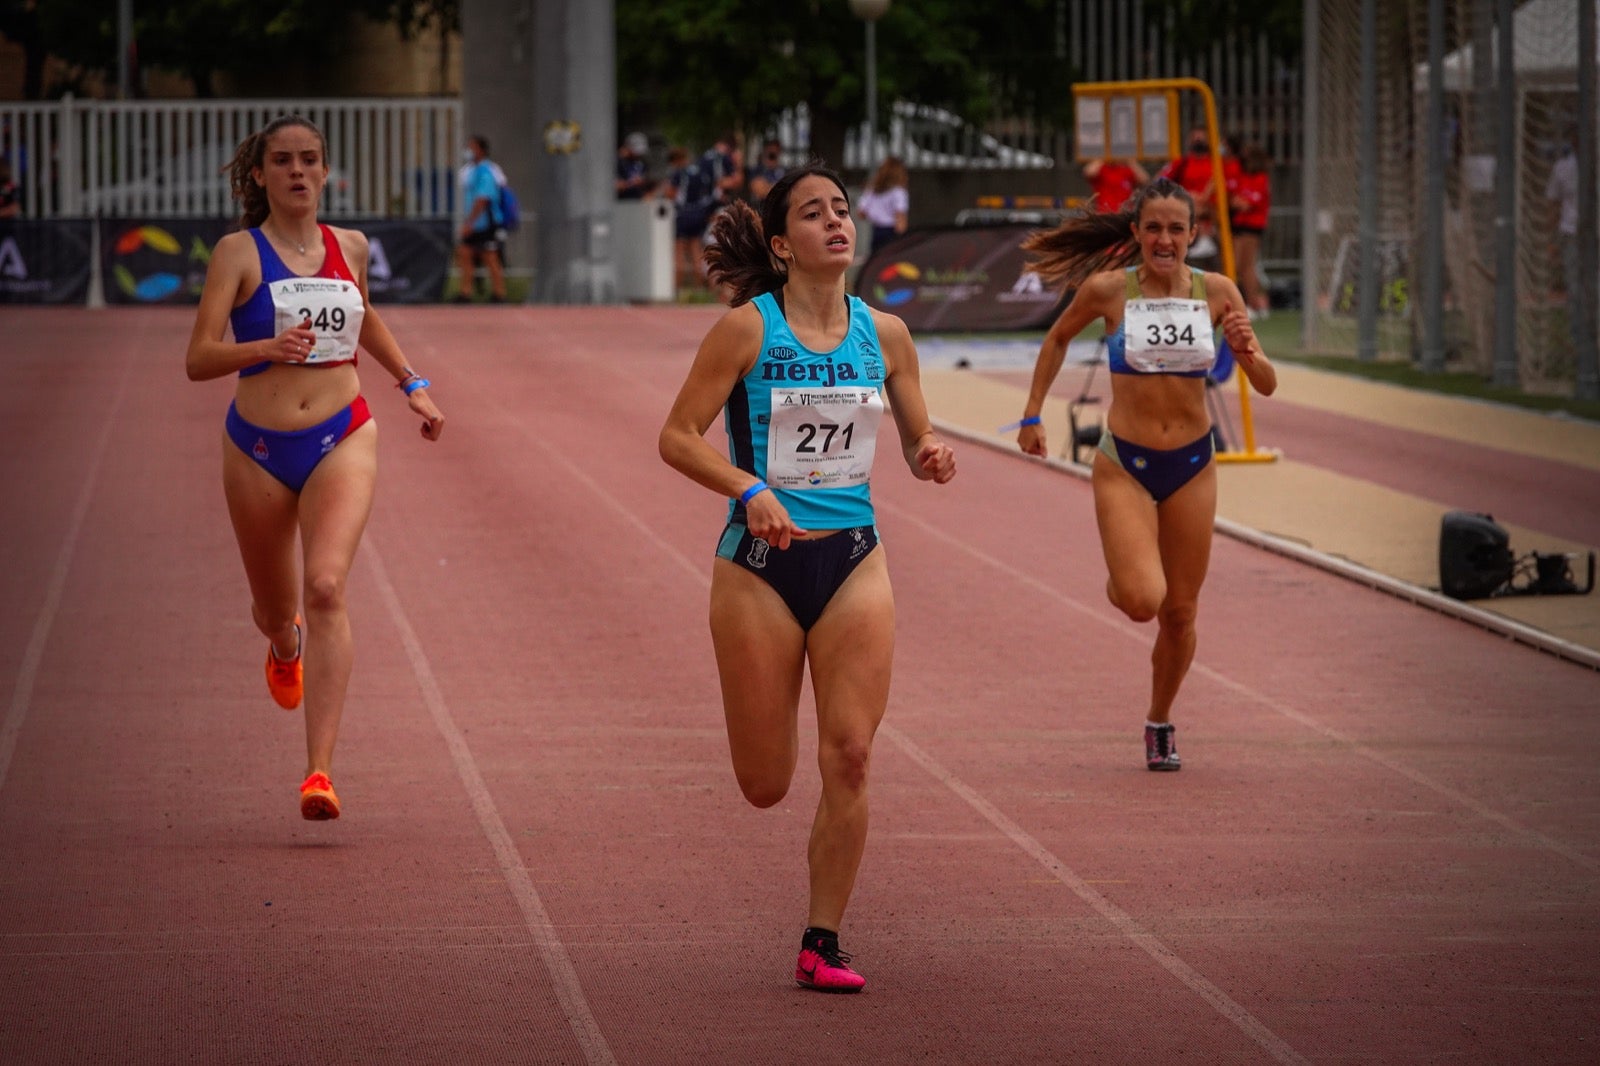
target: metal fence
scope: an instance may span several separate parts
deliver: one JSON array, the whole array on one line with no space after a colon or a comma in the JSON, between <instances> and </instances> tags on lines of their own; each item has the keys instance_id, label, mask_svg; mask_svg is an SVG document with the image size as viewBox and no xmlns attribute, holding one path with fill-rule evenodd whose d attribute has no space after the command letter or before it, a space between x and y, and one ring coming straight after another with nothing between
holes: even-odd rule
<instances>
[{"instance_id":1,"label":"metal fence","mask_svg":"<svg viewBox=\"0 0 1600 1066\"><path fill-rule=\"evenodd\" d=\"M115 215L145 217L226 216L235 210L224 170L241 140L280 114L300 114L317 124L327 138L330 177L322 211L326 217L450 217L454 210L457 159L464 137L460 100L440 98L311 100L85 101L67 98L55 103L0 103L0 155L8 160L21 193L24 217L39 219Z\"/></svg>"}]
</instances>

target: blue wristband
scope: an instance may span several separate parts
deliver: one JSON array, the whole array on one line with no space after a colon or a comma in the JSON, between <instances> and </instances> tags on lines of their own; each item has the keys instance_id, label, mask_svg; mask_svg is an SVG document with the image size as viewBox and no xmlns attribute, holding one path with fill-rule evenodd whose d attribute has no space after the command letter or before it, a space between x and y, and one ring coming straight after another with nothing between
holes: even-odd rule
<instances>
[{"instance_id":1,"label":"blue wristband","mask_svg":"<svg viewBox=\"0 0 1600 1066\"><path fill-rule=\"evenodd\" d=\"M431 381L425 378L417 377L407 381L401 386L404 392L407 396L411 395L415 390L431 386Z\"/></svg>"},{"instance_id":2,"label":"blue wristband","mask_svg":"<svg viewBox=\"0 0 1600 1066\"><path fill-rule=\"evenodd\" d=\"M768 489L769 487L765 481L758 481L742 493L738 498L739 504L747 506L752 498L759 493Z\"/></svg>"},{"instance_id":3,"label":"blue wristband","mask_svg":"<svg viewBox=\"0 0 1600 1066\"><path fill-rule=\"evenodd\" d=\"M1040 425L1043 422L1041 416L1030 416L1013 423L1000 427L997 431L1002 433L1028 426Z\"/></svg>"}]
</instances>

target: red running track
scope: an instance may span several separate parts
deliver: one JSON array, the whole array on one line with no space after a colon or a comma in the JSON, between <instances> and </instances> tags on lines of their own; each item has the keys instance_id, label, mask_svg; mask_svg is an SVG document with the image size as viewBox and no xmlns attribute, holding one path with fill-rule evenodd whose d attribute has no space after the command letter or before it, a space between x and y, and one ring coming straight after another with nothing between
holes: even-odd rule
<instances>
[{"instance_id":1,"label":"red running track","mask_svg":"<svg viewBox=\"0 0 1600 1066\"><path fill-rule=\"evenodd\" d=\"M1219 538L1201 617L1201 655L1177 706L1186 770L1152 776L1139 763L1150 632L1109 609L1086 484L987 448L961 448L958 481L942 490L911 480L885 453L876 486L900 611L896 682L874 762L874 829L844 938L871 984L861 997L819 997L788 980L804 909L804 841L818 790L807 751L793 795L769 812L746 807L730 774L705 618L708 566L723 506L656 459L655 432L711 312L673 309L392 309L386 314L450 419L443 441L427 446L387 382L363 366L382 435L380 498L349 588L359 650L335 773L346 815L335 823L302 823L294 800L304 754L300 723L271 704L218 484L220 429L230 385L184 381L188 314L169 310L7 311L4 325L6 541L0 649L0 984L0 1063L495 1063L1593 1061L1600 1004L1600 787L1589 729L1600 685L1594 672L1285 559Z\"/></svg>"}]
</instances>

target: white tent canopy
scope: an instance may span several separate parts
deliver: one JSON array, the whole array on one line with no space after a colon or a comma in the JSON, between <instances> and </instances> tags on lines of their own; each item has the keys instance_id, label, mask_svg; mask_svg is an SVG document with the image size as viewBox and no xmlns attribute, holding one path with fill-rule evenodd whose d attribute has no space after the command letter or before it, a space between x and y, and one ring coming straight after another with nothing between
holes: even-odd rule
<instances>
[{"instance_id":1,"label":"white tent canopy","mask_svg":"<svg viewBox=\"0 0 1600 1066\"><path fill-rule=\"evenodd\" d=\"M1578 55L1578 4L1595 0L1530 0L1516 9L1513 18L1513 67L1519 82L1524 85L1556 88L1575 87ZM1472 89L1475 58L1473 45L1469 43L1446 55L1443 61L1444 87L1446 92L1460 92ZM1417 65L1415 87L1419 92L1427 89L1428 63ZM1491 54L1483 59L1493 68L1498 50L1498 32L1498 28L1491 33ZM1600 43L1596 44L1596 56L1600 60Z\"/></svg>"}]
</instances>

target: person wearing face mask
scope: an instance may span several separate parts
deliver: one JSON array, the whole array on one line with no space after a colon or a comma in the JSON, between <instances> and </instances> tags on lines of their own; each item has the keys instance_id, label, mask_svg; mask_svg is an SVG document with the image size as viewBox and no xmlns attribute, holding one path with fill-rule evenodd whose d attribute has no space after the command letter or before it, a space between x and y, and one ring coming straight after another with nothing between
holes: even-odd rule
<instances>
[{"instance_id":1,"label":"person wearing face mask","mask_svg":"<svg viewBox=\"0 0 1600 1066\"><path fill-rule=\"evenodd\" d=\"M1218 180L1225 177L1217 174L1211 155L1211 146L1208 133L1204 127L1195 127L1190 131L1185 154L1171 161L1157 174L1186 189L1195 205L1197 232L1190 253L1191 258L1209 260L1217 254L1214 219L1214 198Z\"/></svg>"},{"instance_id":2,"label":"person wearing face mask","mask_svg":"<svg viewBox=\"0 0 1600 1066\"><path fill-rule=\"evenodd\" d=\"M1158 178L1135 195L1122 211L1075 215L1055 230L1036 232L1022 243L1035 271L1046 283L1077 290L1043 340L1019 428L1018 447L1029 455L1049 456L1040 413L1065 357L1068 343L1095 320L1104 322L1113 396L1092 470L1093 496L1108 574L1108 600L1134 622L1157 621L1151 692L1144 728L1146 767L1155 772L1181 769L1170 712L1195 652L1199 593L1208 568L1217 496L1212 427L1205 399L1206 378L1216 359L1213 332L1219 326L1251 386L1264 397L1276 390L1276 373L1256 339L1240 290L1226 275L1202 272L1186 263L1197 224L1192 194L1167 178Z\"/></svg>"},{"instance_id":3,"label":"person wearing face mask","mask_svg":"<svg viewBox=\"0 0 1600 1066\"><path fill-rule=\"evenodd\" d=\"M489 142L480 134L468 138L459 175L464 213L456 254L459 289L452 303L470 303L478 265L482 265L488 273L491 303L505 303L506 295L502 250L504 235L500 191L506 183L504 172L489 156Z\"/></svg>"},{"instance_id":4,"label":"person wearing face mask","mask_svg":"<svg viewBox=\"0 0 1600 1066\"><path fill-rule=\"evenodd\" d=\"M647 136L640 132L633 132L626 137L619 149L615 183L615 195L618 200L638 200L648 197L652 187L649 177L647 156L649 144Z\"/></svg>"}]
</instances>

